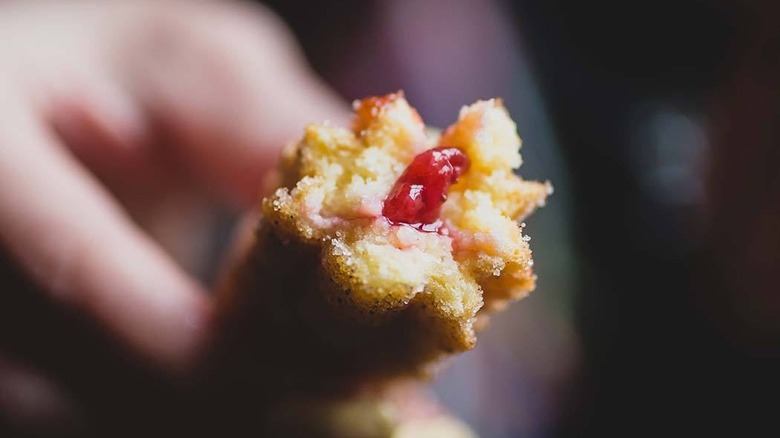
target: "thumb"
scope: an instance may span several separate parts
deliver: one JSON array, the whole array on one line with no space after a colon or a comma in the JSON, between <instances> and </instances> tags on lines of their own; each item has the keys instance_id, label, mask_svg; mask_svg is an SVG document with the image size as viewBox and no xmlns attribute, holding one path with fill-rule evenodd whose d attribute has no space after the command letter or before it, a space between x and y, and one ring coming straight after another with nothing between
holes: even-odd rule
<instances>
[{"instance_id":1,"label":"thumb","mask_svg":"<svg viewBox=\"0 0 780 438\"><path fill-rule=\"evenodd\" d=\"M348 108L308 67L293 39L283 24L268 11L254 6L215 2L196 2L184 13L179 9L174 13L162 13L156 23L151 23L138 39L130 58L137 60L132 67L132 82L138 97L174 145L176 157L200 180L206 181L228 199L244 207L255 201L265 171L276 162L281 147L299 137L306 123L329 121L346 125Z\"/></svg>"}]
</instances>

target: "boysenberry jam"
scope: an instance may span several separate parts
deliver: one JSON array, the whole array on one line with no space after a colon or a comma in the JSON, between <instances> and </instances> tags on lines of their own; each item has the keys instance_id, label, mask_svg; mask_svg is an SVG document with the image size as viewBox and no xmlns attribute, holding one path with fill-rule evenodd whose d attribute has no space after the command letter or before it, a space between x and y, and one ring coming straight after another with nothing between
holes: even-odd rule
<instances>
[{"instance_id":1,"label":"boysenberry jam","mask_svg":"<svg viewBox=\"0 0 780 438\"><path fill-rule=\"evenodd\" d=\"M437 231L428 226L438 222L441 206L447 198L447 193L450 186L455 183L460 176L468 170L469 160L466 154L458 148L448 147L438 147L423 152L416 156L396 182L390 193L384 202L382 213L391 223L407 224L423 231Z\"/></svg>"}]
</instances>

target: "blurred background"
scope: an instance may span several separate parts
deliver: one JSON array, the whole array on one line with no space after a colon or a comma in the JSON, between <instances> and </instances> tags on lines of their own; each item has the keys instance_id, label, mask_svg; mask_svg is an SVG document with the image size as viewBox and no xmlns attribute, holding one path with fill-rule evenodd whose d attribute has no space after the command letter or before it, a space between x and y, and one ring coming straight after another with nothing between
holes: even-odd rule
<instances>
[{"instance_id":1,"label":"blurred background","mask_svg":"<svg viewBox=\"0 0 780 438\"><path fill-rule=\"evenodd\" d=\"M641 1L572 1L406 0L315 2L268 1L293 28L318 72L348 99L402 89L430 125L445 126L454 119L460 106L479 98L503 96L524 140L522 176L553 181L556 191L547 206L527 221L540 281L536 292L495 319L474 351L458 357L435 384L442 401L487 437L595 436L688 430L700 433L732 425L741 431L778 430L776 419L780 349L780 33L780 3L769 1L673 0Z\"/></svg>"},{"instance_id":2,"label":"blurred background","mask_svg":"<svg viewBox=\"0 0 780 438\"><path fill-rule=\"evenodd\" d=\"M556 191L547 206L527 221L540 282L536 292L495 319L474 350L457 358L438 377L434 388L443 403L485 437L538 437L605 436L687 432L699 434L731 427L742 435L778 430L780 341L780 3L769 1L681 0L634 1L370 0L332 1L274 0L265 2L291 26L316 71L348 100L402 89L429 125L444 127L456 118L460 106L480 98L503 97L523 137L524 178L552 181ZM140 377L106 365L84 397L101 400L109 386L119 394L145 388L171 404L176 397L153 377ZM107 421L129 420L104 406ZM135 405L150 418L168 415ZM126 406L139 402L128 395Z\"/></svg>"}]
</instances>

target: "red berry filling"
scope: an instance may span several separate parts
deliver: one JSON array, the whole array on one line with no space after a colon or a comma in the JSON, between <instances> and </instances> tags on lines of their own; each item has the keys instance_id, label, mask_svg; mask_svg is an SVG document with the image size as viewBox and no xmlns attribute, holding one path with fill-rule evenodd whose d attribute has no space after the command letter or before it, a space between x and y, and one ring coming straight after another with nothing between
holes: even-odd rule
<instances>
[{"instance_id":1,"label":"red berry filling","mask_svg":"<svg viewBox=\"0 0 780 438\"><path fill-rule=\"evenodd\" d=\"M459 149L451 147L438 147L418 154L401 175L385 200L382 213L390 222L410 225L422 231L438 231L438 226L430 226L438 221L442 204L446 201L448 188L456 182L459 177L468 170L470 162L466 154Z\"/></svg>"}]
</instances>

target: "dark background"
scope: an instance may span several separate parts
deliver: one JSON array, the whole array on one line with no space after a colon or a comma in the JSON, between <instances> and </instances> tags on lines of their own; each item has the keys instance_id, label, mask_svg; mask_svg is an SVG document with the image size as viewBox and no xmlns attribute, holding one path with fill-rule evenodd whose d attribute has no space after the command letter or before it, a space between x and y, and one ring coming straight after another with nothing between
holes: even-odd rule
<instances>
[{"instance_id":1,"label":"dark background","mask_svg":"<svg viewBox=\"0 0 780 438\"><path fill-rule=\"evenodd\" d=\"M533 432L548 436L580 436L689 431L697 434L733 425L742 435L768 426L777 431L776 411L780 324L780 221L779 140L780 8L774 2L678 1L551 1L495 2L498 18L511 25L542 97L557 143L560 165L568 180L564 194L559 184L551 203L568 202L567 215L578 269L571 290L574 306L573 323L580 342L580 360L555 407L555 420ZM443 77L424 77L419 85L392 66L374 70L373 84L366 85L344 75L358 53L355 40L372 38L372 62L386 66L386 36L374 36L389 2L339 2L267 1L293 26L316 69L350 99L383 83L385 92L406 84L437 87ZM434 17L427 25L451 29L459 23L441 9L462 9L472 14L474 1L428 1ZM527 134L535 129L520 122L526 166L532 167ZM406 91L412 103L426 107L426 94ZM545 293L545 276L541 276L539 295Z\"/></svg>"},{"instance_id":2,"label":"dark background","mask_svg":"<svg viewBox=\"0 0 780 438\"><path fill-rule=\"evenodd\" d=\"M487 437L676 435L732 432L742 436L778 434L780 330L780 6L771 1L521 1L437 0L333 1L276 0L263 2L278 12L294 30L314 68L348 100L403 89L428 123L441 127L455 119L459 106L480 98L503 96L524 138L522 175L552 181L557 189L548 206L528 222L540 279L538 291L495 320L475 351L457 358L435 386L442 402ZM0 279L6 305L0 304L0 346L35 364L58 363L54 373L101 425L121 425L127 434L183 434L180 424L192 424L198 401L183 400L175 384L128 359L94 328L61 315L39 295L25 291L11 264L0 261ZM42 434L64 429L55 424L40 428Z\"/></svg>"}]
</instances>

